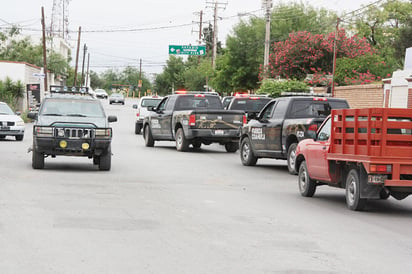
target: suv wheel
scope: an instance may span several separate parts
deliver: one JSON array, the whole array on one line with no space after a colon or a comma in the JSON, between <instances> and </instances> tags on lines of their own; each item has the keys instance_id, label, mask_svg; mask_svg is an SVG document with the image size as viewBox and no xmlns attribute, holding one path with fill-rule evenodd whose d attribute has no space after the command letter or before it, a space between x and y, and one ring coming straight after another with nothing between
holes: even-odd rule
<instances>
[{"instance_id":1,"label":"suv wheel","mask_svg":"<svg viewBox=\"0 0 412 274\"><path fill-rule=\"evenodd\" d=\"M295 170L296 152L297 143L292 143L289 147L287 155L287 162L289 173L293 175L296 175L297 173Z\"/></svg>"},{"instance_id":2,"label":"suv wheel","mask_svg":"<svg viewBox=\"0 0 412 274\"><path fill-rule=\"evenodd\" d=\"M240 152L240 156L242 164L246 166L252 166L256 165L257 159L259 159L255 156L254 155L252 150L250 141L248 137L246 137L241 141Z\"/></svg>"},{"instance_id":3,"label":"suv wheel","mask_svg":"<svg viewBox=\"0 0 412 274\"><path fill-rule=\"evenodd\" d=\"M135 134L140 134L142 126L141 125L136 123L135 126Z\"/></svg>"},{"instance_id":4,"label":"suv wheel","mask_svg":"<svg viewBox=\"0 0 412 274\"><path fill-rule=\"evenodd\" d=\"M153 147L154 145L154 141L149 125L146 125L145 128L144 132L145 146L148 147Z\"/></svg>"},{"instance_id":5,"label":"suv wheel","mask_svg":"<svg viewBox=\"0 0 412 274\"><path fill-rule=\"evenodd\" d=\"M230 153L232 153L236 152L239 148L239 144L236 142L229 142L231 143L226 143L225 146L226 151Z\"/></svg>"},{"instance_id":6,"label":"suv wheel","mask_svg":"<svg viewBox=\"0 0 412 274\"><path fill-rule=\"evenodd\" d=\"M99 161L98 166L99 164L99 170L106 170L106 171L110 170L111 166L111 157L112 155L111 150L111 146L109 146L106 152L99 157Z\"/></svg>"},{"instance_id":7,"label":"suv wheel","mask_svg":"<svg viewBox=\"0 0 412 274\"><path fill-rule=\"evenodd\" d=\"M176 149L183 152L187 151L189 146L189 142L188 141L184 135L183 129L179 127L176 133Z\"/></svg>"},{"instance_id":8,"label":"suv wheel","mask_svg":"<svg viewBox=\"0 0 412 274\"><path fill-rule=\"evenodd\" d=\"M35 169L43 169L44 167L44 154L41 152L37 152L35 148L33 148L32 155L32 168Z\"/></svg>"}]
</instances>

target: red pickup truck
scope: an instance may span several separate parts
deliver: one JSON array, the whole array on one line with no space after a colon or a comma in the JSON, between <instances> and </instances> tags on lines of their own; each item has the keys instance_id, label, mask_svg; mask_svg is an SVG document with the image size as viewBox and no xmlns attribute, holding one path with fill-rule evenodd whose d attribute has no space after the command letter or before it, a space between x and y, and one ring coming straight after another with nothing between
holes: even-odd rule
<instances>
[{"instance_id":1,"label":"red pickup truck","mask_svg":"<svg viewBox=\"0 0 412 274\"><path fill-rule=\"evenodd\" d=\"M296 151L296 160L295 169L298 173L298 183L301 196L312 197L318 185L327 185L346 189L346 202L349 209L354 210L363 210L367 199L387 199L390 195L401 201L412 193L412 109L368 108L363 109L340 109L332 110L331 114L320 127L313 139L305 139L298 144Z\"/></svg>"}]
</instances>

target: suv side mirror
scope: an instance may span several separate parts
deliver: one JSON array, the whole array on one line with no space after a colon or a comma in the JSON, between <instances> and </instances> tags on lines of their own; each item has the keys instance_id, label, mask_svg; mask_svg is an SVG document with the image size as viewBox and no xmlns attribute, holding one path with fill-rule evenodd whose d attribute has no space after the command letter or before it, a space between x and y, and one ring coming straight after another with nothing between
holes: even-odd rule
<instances>
[{"instance_id":1,"label":"suv side mirror","mask_svg":"<svg viewBox=\"0 0 412 274\"><path fill-rule=\"evenodd\" d=\"M109 117L108 115L108 120L109 124L111 122L117 122L117 116L114 116L110 115Z\"/></svg>"},{"instance_id":2,"label":"suv side mirror","mask_svg":"<svg viewBox=\"0 0 412 274\"><path fill-rule=\"evenodd\" d=\"M306 133L307 137L311 139L316 140L317 138L317 132L313 130L308 130Z\"/></svg>"},{"instance_id":3,"label":"suv side mirror","mask_svg":"<svg viewBox=\"0 0 412 274\"><path fill-rule=\"evenodd\" d=\"M138 107L138 105L137 104L133 104L133 107L132 105L133 109L137 109Z\"/></svg>"},{"instance_id":4,"label":"suv side mirror","mask_svg":"<svg viewBox=\"0 0 412 274\"><path fill-rule=\"evenodd\" d=\"M27 117L33 120L36 120L38 115L38 112L29 112L27 115Z\"/></svg>"}]
</instances>

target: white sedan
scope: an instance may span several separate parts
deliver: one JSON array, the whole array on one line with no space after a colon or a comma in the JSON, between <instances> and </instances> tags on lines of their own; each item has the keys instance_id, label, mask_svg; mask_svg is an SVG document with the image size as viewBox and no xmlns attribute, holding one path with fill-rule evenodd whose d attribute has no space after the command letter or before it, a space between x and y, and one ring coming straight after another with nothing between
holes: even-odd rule
<instances>
[{"instance_id":1,"label":"white sedan","mask_svg":"<svg viewBox=\"0 0 412 274\"><path fill-rule=\"evenodd\" d=\"M4 102L0 102L0 139L4 139L7 136L13 136L15 137L17 141L22 141L24 137L25 125L24 121L22 119L18 114L14 113L10 107L5 103Z\"/></svg>"}]
</instances>

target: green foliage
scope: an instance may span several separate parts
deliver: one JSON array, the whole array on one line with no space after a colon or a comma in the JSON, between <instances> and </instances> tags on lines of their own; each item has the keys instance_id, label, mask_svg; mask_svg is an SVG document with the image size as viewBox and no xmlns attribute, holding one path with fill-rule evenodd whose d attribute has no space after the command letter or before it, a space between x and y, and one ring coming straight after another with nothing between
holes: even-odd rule
<instances>
[{"instance_id":1,"label":"green foliage","mask_svg":"<svg viewBox=\"0 0 412 274\"><path fill-rule=\"evenodd\" d=\"M282 92L309 92L310 88L305 82L296 80L281 80L267 79L262 81L262 83L260 87L256 92L258 94L267 94L271 97L275 98L280 96Z\"/></svg>"},{"instance_id":2,"label":"green foliage","mask_svg":"<svg viewBox=\"0 0 412 274\"><path fill-rule=\"evenodd\" d=\"M204 86L205 86L208 81L209 78L213 75L213 71L210 62L206 59L202 59L198 65L197 61L197 57L196 59L196 63L188 64L187 64L190 60L190 58L186 64L188 66L186 70L184 71L183 76L185 80L185 88L188 90L205 90Z\"/></svg>"},{"instance_id":3,"label":"green foliage","mask_svg":"<svg viewBox=\"0 0 412 274\"><path fill-rule=\"evenodd\" d=\"M174 90L181 89L185 88L184 73L185 69L185 65L182 58L170 55L166 66L161 74L158 74L155 80L155 91L159 94L164 95L170 93Z\"/></svg>"},{"instance_id":4,"label":"green foliage","mask_svg":"<svg viewBox=\"0 0 412 274\"><path fill-rule=\"evenodd\" d=\"M336 66L335 76L334 81L339 85L367 84L377 81L380 81L384 78L390 77L392 71L392 67L386 64L384 60L380 55L372 54L367 54L353 58L341 58L337 59Z\"/></svg>"},{"instance_id":5,"label":"green foliage","mask_svg":"<svg viewBox=\"0 0 412 274\"><path fill-rule=\"evenodd\" d=\"M3 81L0 80L0 101L3 101L10 105L13 109L16 109L18 99L22 98L24 95L24 86L20 81L14 82L9 78L8 77Z\"/></svg>"}]
</instances>

